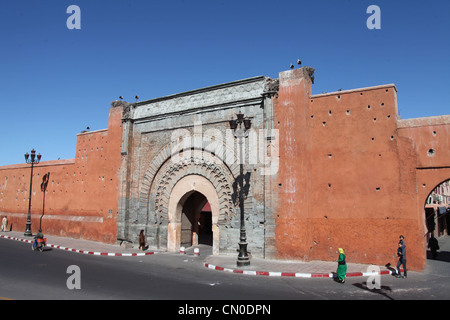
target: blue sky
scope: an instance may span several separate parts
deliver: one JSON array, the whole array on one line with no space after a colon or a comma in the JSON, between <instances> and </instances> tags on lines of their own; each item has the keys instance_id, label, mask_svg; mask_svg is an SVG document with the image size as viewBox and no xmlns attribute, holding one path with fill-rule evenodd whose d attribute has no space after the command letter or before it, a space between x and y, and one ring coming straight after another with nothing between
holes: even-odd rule
<instances>
[{"instance_id":1,"label":"blue sky","mask_svg":"<svg viewBox=\"0 0 450 320\"><path fill-rule=\"evenodd\" d=\"M402 119L450 114L450 1L363 0L271 1L221 1L81 0L1 0L0 5L0 90L1 96L0 165L24 163L23 154L34 148L43 155L43 160L70 159L75 156L76 135L89 125L92 131L107 128L109 103L121 96L133 103L136 94L143 100L260 75L277 78L279 72L286 70L300 58L304 64L316 68L313 94L393 83L397 86L400 115ZM366 25L368 5L379 5L381 12L381 29L369 30ZM78 5L81 10L81 30L69 30L65 24L70 15L65 12L70 5Z\"/></svg>"}]
</instances>

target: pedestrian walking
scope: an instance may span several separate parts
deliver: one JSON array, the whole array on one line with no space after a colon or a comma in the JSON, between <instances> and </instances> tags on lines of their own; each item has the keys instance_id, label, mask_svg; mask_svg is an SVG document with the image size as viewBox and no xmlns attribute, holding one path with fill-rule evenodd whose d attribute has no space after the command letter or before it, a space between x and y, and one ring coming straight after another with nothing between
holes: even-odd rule
<instances>
[{"instance_id":1,"label":"pedestrian walking","mask_svg":"<svg viewBox=\"0 0 450 320\"><path fill-rule=\"evenodd\" d=\"M430 235L430 238L428 244L428 248L430 249L433 259L436 259L438 254L437 251L437 250L441 249L439 247L438 241L434 236L432 232Z\"/></svg>"},{"instance_id":2,"label":"pedestrian walking","mask_svg":"<svg viewBox=\"0 0 450 320\"><path fill-rule=\"evenodd\" d=\"M144 230L141 230L139 236L139 248L141 251L141 247L143 252L146 248L146 243L145 239Z\"/></svg>"},{"instance_id":3,"label":"pedestrian walking","mask_svg":"<svg viewBox=\"0 0 450 320\"><path fill-rule=\"evenodd\" d=\"M406 246L404 241L404 237L402 240L402 237L398 244L397 255L399 258L397 265L397 272L396 277L399 278L407 278L406 258ZM401 275L400 266L403 266L404 271L404 275L402 277Z\"/></svg>"},{"instance_id":4,"label":"pedestrian walking","mask_svg":"<svg viewBox=\"0 0 450 320\"><path fill-rule=\"evenodd\" d=\"M338 249L339 255L338 260L338 264L337 273L336 271L337 276L336 281L341 283L345 283L346 272L347 272L346 256L343 249L341 248Z\"/></svg>"},{"instance_id":5,"label":"pedestrian walking","mask_svg":"<svg viewBox=\"0 0 450 320\"><path fill-rule=\"evenodd\" d=\"M8 221L7 216L4 216L3 220L2 218L1 231L7 231L7 225Z\"/></svg>"},{"instance_id":6,"label":"pedestrian walking","mask_svg":"<svg viewBox=\"0 0 450 320\"><path fill-rule=\"evenodd\" d=\"M402 246L403 244L406 248L406 245L405 240L403 235L400 235L399 238L400 240L398 241L402 243Z\"/></svg>"}]
</instances>

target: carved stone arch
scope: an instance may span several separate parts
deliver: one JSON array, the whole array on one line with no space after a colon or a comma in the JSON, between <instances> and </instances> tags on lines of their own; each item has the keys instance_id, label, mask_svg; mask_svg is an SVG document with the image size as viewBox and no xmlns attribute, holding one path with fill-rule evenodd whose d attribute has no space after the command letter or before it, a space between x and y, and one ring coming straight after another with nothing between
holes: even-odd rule
<instances>
[{"instance_id":1,"label":"carved stone arch","mask_svg":"<svg viewBox=\"0 0 450 320\"><path fill-rule=\"evenodd\" d=\"M220 207L218 196L209 180L202 176L196 175L187 175L179 180L174 187L169 200L168 209L167 242L167 250L170 252L177 252L180 247L182 239L182 218L184 205L185 205L188 198L194 193L200 193L210 205L212 214L212 222L211 226L213 235L212 236L212 251L214 255L219 254L219 249L220 239L219 234L220 230L218 221L219 217ZM191 231L191 237L194 238L194 232L195 226ZM192 220L193 215L190 215ZM195 224L195 221L190 220Z\"/></svg>"},{"instance_id":2,"label":"carved stone arch","mask_svg":"<svg viewBox=\"0 0 450 320\"><path fill-rule=\"evenodd\" d=\"M183 178L189 175L197 175L205 178L210 181L218 196L220 208L218 220L218 224L227 224L234 214L234 208L231 196L233 191L232 186L234 179L233 175L226 166L217 161L213 155L205 151L200 151L191 157L185 158L180 161L174 162L171 160L166 161L154 177L149 194L148 205L154 204L153 208L149 207L150 215L153 210L153 218L155 223L165 223L168 216L168 208L170 195L175 185Z\"/></svg>"},{"instance_id":3,"label":"carved stone arch","mask_svg":"<svg viewBox=\"0 0 450 320\"><path fill-rule=\"evenodd\" d=\"M205 152L203 153L212 155L214 159L213 162L222 165L231 175L233 179L239 175L239 163L234 142L234 138L231 138L233 142L225 141L222 136L220 137L206 133L204 133L200 148L194 148L193 151L199 150ZM150 190L157 174L162 169L163 165L172 159L174 155L178 155L182 150L182 144L174 147L169 143L163 147L152 160L144 175L140 189L140 203L139 207L143 208L147 207ZM222 152L216 152L215 144L221 146L222 146ZM215 139L214 143L210 142Z\"/></svg>"},{"instance_id":4,"label":"carved stone arch","mask_svg":"<svg viewBox=\"0 0 450 320\"><path fill-rule=\"evenodd\" d=\"M235 178L239 173L239 164L236 160L225 163L225 157L212 152L210 143L207 141L202 144L202 149L176 150L172 153L171 144L166 145L160 151L152 160L143 178L140 188L139 206L141 214L146 214L147 226L154 225L161 226L164 228L168 227L169 221L169 214L168 210L170 197L173 189L178 182L184 178L191 175L196 175L205 179L210 182L218 198L218 202L217 225L213 226L217 231L220 225L226 225L235 216L235 210L232 199L233 185ZM218 240L212 248L218 253ZM164 244L166 240L161 238L157 241ZM164 233L160 236L164 237Z\"/></svg>"},{"instance_id":5,"label":"carved stone arch","mask_svg":"<svg viewBox=\"0 0 450 320\"><path fill-rule=\"evenodd\" d=\"M201 152L200 156L195 157L205 159L210 156L212 163L217 164L218 168L209 168L216 173L219 168L228 175L231 183L239 174L239 169L238 154L234 151L236 150L233 136L230 141L225 141L222 134L214 135L208 134L209 130L202 134L201 148L193 148L191 153L195 156L196 152ZM185 150L183 150L183 144L173 147L172 143L169 143L162 148L152 160L144 175L140 188L139 197L139 210L143 210L147 209L147 218L152 213L148 211L149 203L151 190L159 194L165 190L172 179L171 174L181 168L174 166L168 168L169 173L163 183L159 185L155 191L154 186L156 175L160 173L163 167L169 162L180 162L171 160ZM222 147L221 152L217 152L216 144ZM161 199L155 199L158 201Z\"/></svg>"}]
</instances>

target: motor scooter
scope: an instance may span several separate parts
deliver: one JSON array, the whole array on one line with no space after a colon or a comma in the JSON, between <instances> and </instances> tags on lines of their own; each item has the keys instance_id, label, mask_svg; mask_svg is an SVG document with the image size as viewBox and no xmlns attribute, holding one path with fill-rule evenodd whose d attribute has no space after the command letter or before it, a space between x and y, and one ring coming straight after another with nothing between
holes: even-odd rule
<instances>
[{"instance_id":1,"label":"motor scooter","mask_svg":"<svg viewBox=\"0 0 450 320\"><path fill-rule=\"evenodd\" d=\"M46 244L47 240L46 238L36 238L32 244L32 248L33 252L35 250L42 252L43 252L44 248Z\"/></svg>"}]
</instances>

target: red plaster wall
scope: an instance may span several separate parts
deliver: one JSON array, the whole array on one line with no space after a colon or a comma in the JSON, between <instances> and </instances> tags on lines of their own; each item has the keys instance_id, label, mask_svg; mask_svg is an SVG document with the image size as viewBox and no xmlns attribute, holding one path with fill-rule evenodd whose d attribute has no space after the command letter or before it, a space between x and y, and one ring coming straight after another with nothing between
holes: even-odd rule
<instances>
[{"instance_id":1,"label":"red plaster wall","mask_svg":"<svg viewBox=\"0 0 450 320\"><path fill-rule=\"evenodd\" d=\"M273 98L274 114L274 127L279 130L280 156L278 175L271 177L275 189L271 190L275 215L275 239L278 258L310 260L336 260L338 247L345 248L349 262L384 264L396 264L395 252L399 234L406 237L408 265L411 269L422 270L425 264L425 229L423 207L427 196L435 186L450 177L449 116L407 120L399 120L395 85L388 85L312 96L310 79L304 68L280 73L279 95ZM39 186L45 173L51 173L46 199L43 231L48 234L60 235L113 243L116 239L117 225L119 169L121 165L122 107L110 108L108 129L77 135L76 159L42 162L35 168L33 181L32 230L36 233L42 212L42 193ZM24 231L26 218L30 172L29 164L0 167L0 215L7 215L15 230Z\"/></svg>"},{"instance_id":2,"label":"red plaster wall","mask_svg":"<svg viewBox=\"0 0 450 320\"><path fill-rule=\"evenodd\" d=\"M405 236L408 248L408 268L422 270L425 264L425 254L423 206L426 196L435 186L430 182L423 182L430 186L422 193L417 191L418 185L417 179L423 176L417 169L418 165L449 165L448 128L436 128L435 140L441 137L441 141L431 141L421 132L399 132L396 91L394 84L311 96L311 84L309 78L301 68L280 73L280 87L278 97L274 98L274 124L279 131L280 141L280 168L276 180L278 199L276 207L276 244L279 258L311 260L334 260L337 256L337 249L341 247L346 251L349 262L384 264L396 264L396 249L400 233ZM435 160L431 164L429 157L421 153L431 145L436 149ZM447 177L442 176L434 180L441 182ZM438 153L442 153L442 158L438 158Z\"/></svg>"},{"instance_id":3,"label":"red plaster wall","mask_svg":"<svg viewBox=\"0 0 450 320\"><path fill-rule=\"evenodd\" d=\"M297 258L305 260L309 260L308 249L310 245L308 222L308 189L310 158L306 155L306 151L309 146L308 136L307 125L306 107L311 91L311 83L303 77L303 69L296 70L280 73L278 98L274 98L273 102L274 114L274 128L279 130L279 151L280 161L278 173L278 180L274 185L277 189L273 191L278 194L278 202L274 196L275 209L276 226L275 230L276 236L276 245L279 258Z\"/></svg>"},{"instance_id":4,"label":"red plaster wall","mask_svg":"<svg viewBox=\"0 0 450 320\"><path fill-rule=\"evenodd\" d=\"M442 116L403 120L399 121L399 135L409 142L412 146L417 156L417 203L417 211L420 219L425 219L425 214L423 210L427 198L434 188L446 180L450 179L450 148L449 144L450 132L450 115Z\"/></svg>"},{"instance_id":5,"label":"red plaster wall","mask_svg":"<svg viewBox=\"0 0 450 320\"><path fill-rule=\"evenodd\" d=\"M122 136L122 108L110 108L108 129L77 134L76 159L56 161L44 161L35 166L33 175L32 214L32 232L36 233L39 228L39 221L43 211L43 194L40 189L40 185L45 174L50 171L50 178L45 199L45 214L42 220L42 228L44 233L100 241L110 243L115 242L117 233L116 217L118 206L118 172L121 159L120 148ZM2 216L6 215L14 231L24 231L28 206L28 197L30 177L30 165L20 164L0 167L0 212Z\"/></svg>"},{"instance_id":6,"label":"red plaster wall","mask_svg":"<svg viewBox=\"0 0 450 320\"><path fill-rule=\"evenodd\" d=\"M441 116L433 117L402 120L399 121L399 135L408 139L410 139L417 154L417 168L436 168L449 167L450 149L448 148L450 133L450 115L445 116Z\"/></svg>"}]
</instances>

